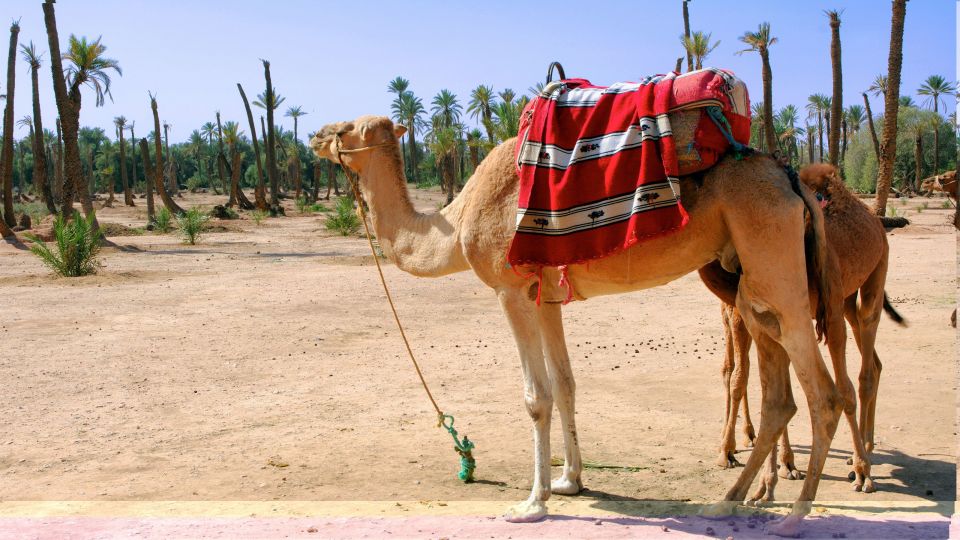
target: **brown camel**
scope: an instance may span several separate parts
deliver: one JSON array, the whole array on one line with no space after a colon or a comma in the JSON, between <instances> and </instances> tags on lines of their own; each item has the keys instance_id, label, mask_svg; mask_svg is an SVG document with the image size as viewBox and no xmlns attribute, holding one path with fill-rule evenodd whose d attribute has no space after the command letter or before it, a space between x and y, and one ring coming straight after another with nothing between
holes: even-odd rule
<instances>
[{"instance_id":1,"label":"brown camel","mask_svg":"<svg viewBox=\"0 0 960 540\"><path fill-rule=\"evenodd\" d=\"M564 337L560 307L571 291L575 300L654 287L690 273L719 257L728 268L744 268L736 302L763 355L759 370L766 384L760 424L753 453L722 502L704 508L704 515L729 516L746 497L751 484L796 408L790 388L789 365L793 365L805 392L812 420L813 442L805 483L790 515L767 529L777 534L796 535L803 517L809 512L843 404L817 347L817 337L810 322L804 238L804 211L809 209L816 231L810 252L818 283L827 289L824 219L810 191L789 180L783 168L769 156L756 154L740 160L728 158L695 179L681 180L681 196L691 219L684 229L588 264L569 265L566 272L572 291L558 284L559 271L546 267L540 272L508 267L506 257L516 226L518 184L513 139L504 142L486 157L457 198L439 213L417 214L409 199L398 139L407 130L384 117L364 116L354 121L328 125L312 136L310 144L316 155L342 164L359 175L359 188L370 209L372 225L384 254L402 270L418 276L437 276L470 270L495 292L516 340L524 382L524 402L533 422L535 475L529 499L512 507L505 516L509 521L533 521L545 517L550 494L577 494L582 488L582 467L574 411L574 381ZM550 425L555 398L564 436L564 466L561 476L550 483ZM539 286L541 303L534 301Z\"/></svg>"},{"instance_id":2,"label":"brown camel","mask_svg":"<svg viewBox=\"0 0 960 540\"><path fill-rule=\"evenodd\" d=\"M875 491L870 472L869 453L873 450L876 400L881 364L873 347L882 309L886 309L894 320L903 325L903 320L886 301L884 290L889 250L882 224L861 201L847 190L834 167L828 164L813 164L800 171L801 182L816 192L824 207L825 226L828 242L828 265L836 265L832 314L846 314L863 359L860 374L860 419L856 419L856 398L846 370L845 356L846 334L843 320L837 316L829 322L827 337L837 384L845 403L845 411L854 441L853 474L854 488L868 492ZM722 370L722 377L725 393L725 418L718 463L724 468L739 465L734 456L736 451L735 436L738 407L743 403L745 447L753 444L754 434L747 401L746 386L749 369L749 351L752 340L734 303L739 276L726 272L713 262L699 271L705 285L723 301L721 308L726 340L726 353ZM796 480L800 476L795 467L787 430L783 430L779 460L779 475ZM811 304L815 305L820 299L815 287L810 287ZM862 304L856 306L858 293Z\"/></svg>"},{"instance_id":3,"label":"brown camel","mask_svg":"<svg viewBox=\"0 0 960 540\"><path fill-rule=\"evenodd\" d=\"M929 193L937 191L943 192L949 197L956 201L958 197L958 184L956 176L957 171L953 170L945 173L924 179L921 184L921 191Z\"/></svg>"}]
</instances>

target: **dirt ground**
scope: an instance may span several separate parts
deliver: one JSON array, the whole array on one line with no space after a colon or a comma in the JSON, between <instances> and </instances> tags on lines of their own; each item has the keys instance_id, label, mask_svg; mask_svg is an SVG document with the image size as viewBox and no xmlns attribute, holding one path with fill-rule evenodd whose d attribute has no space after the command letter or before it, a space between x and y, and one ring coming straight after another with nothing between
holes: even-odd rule
<instances>
[{"instance_id":1,"label":"dirt ground","mask_svg":"<svg viewBox=\"0 0 960 540\"><path fill-rule=\"evenodd\" d=\"M477 483L465 486L456 479L458 461L448 434L436 428L434 414L405 355L363 238L336 236L324 228L325 214L300 215L291 206L285 219L229 221L229 232L208 233L197 246L185 246L173 234L112 237L112 241L139 251L105 250L100 275L74 279L55 279L32 254L3 245L0 254L0 500L160 501L435 500L512 502L527 497L532 473L531 423L523 407L521 375L513 341L493 294L468 272L438 279L419 279L384 265L402 320L441 407L457 417L456 427L476 442ZM723 408L720 375L722 340L718 304L693 273L656 291L594 299L565 307L565 322L578 388L577 417L585 459L634 469L587 469L585 496L598 500L659 501L717 500L740 472L715 466ZM842 421L819 490L819 501L949 503L956 499L956 339L948 318L956 300L956 239L942 198L890 203L913 224L889 234L891 257L887 291L910 328L882 320L877 348L884 365L877 415L876 494L854 493L847 481L850 432ZM800 411L790 425L799 466L805 470L810 434L805 402L796 386ZM142 227L146 204L134 208L102 209L101 221ZM416 191L415 201L423 212L437 209L439 193ZM788 502L798 494L800 482L781 480L777 496ZM186 206L220 203L213 195L186 195ZM860 369L852 338L848 347L851 374ZM750 394L758 412L759 394L754 373ZM554 428L553 455L560 455L560 433Z\"/></svg>"}]
</instances>

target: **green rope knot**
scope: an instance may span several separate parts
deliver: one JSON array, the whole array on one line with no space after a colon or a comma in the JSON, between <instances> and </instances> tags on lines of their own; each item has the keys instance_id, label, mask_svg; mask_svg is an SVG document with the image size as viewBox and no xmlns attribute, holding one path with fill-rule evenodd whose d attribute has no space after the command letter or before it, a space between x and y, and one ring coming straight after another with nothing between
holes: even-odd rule
<instances>
[{"instance_id":1,"label":"green rope knot","mask_svg":"<svg viewBox=\"0 0 960 540\"><path fill-rule=\"evenodd\" d=\"M472 451L475 447L474 443L464 434L462 441L459 437L457 430L453 428L454 422L454 416L441 413L438 418L438 427L444 427L454 440L455 446L455 450L460 456L460 470L458 473L458 478L465 483L473 482L473 477L476 466L476 462L472 455ZM449 425L446 421L449 420Z\"/></svg>"}]
</instances>

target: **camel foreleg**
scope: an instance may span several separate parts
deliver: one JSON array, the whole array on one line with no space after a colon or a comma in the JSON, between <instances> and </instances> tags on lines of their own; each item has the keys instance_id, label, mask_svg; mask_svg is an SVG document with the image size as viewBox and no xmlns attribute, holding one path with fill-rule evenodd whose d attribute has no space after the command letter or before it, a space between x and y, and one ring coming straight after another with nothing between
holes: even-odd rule
<instances>
[{"instance_id":1,"label":"camel foreleg","mask_svg":"<svg viewBox=\"0 0 960 540\"><path fill-rule=\"evenodd\" d=\"M547 513L546 502L551 495L550 482L550 426L553 403L550 383L544 359L537 306L519 289L500 289L498 293L498 298L514 335L519 353L524 382L524 399L527 411L533 421L534 459L534 478L531 493L527 500L510 508L504 516L506 520L513 522L527 522L541 520Z\"/></svg>"}]
</instances>

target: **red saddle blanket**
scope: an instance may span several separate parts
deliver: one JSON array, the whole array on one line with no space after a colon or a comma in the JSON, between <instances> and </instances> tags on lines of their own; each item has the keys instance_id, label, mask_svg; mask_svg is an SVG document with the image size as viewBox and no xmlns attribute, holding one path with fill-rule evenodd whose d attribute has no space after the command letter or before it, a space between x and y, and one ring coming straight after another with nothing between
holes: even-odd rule
<instances>
[{"instance_id":1,"label":"red saddle blanket","mask_svg":"<svg viewBox=\"0 0 960 540\"><path fill-rule=\"evenodd\" d=\"M745 89L730 72L707 69L680 75L674 73L647 78L638 83L619 83L603 88L582 79L569 79L550 84L522 113L516 152L520 184L516 232L508 253L508 262L513 265L562 266L605 257L642 241L675 232L684 226L689 219L679 200L679 175L689 173L678 161L677 142L670 122L680 111L718 105L734 123L732 131L737 140L749 140L749 111ZM696 120L688 127L690 142L680 149L683 156L694 155L700 169L713 165L730 144L705 113L701 121Z\"/></svg>"}]
</instances>

